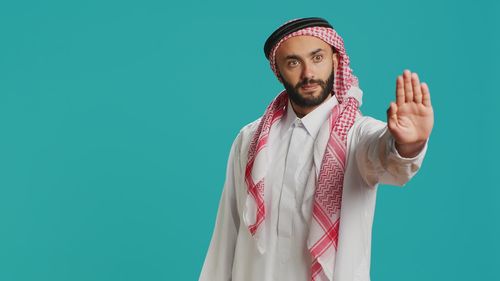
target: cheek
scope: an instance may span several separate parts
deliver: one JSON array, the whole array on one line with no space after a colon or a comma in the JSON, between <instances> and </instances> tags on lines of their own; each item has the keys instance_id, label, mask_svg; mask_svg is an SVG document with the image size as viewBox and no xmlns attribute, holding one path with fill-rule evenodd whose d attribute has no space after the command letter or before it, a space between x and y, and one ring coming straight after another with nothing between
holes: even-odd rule
<instances>
[{"instance_id":1,"label":"cheek","mask_svg":"<svg viewBox=\"0 0 500 281\"><path fill-rule=\"evenodd\" d=\"M329 78L331 74L334 70L334 66L333 64L329 64L325 63L320 67L321 75L325 80Z\"/></svg>"},{"instance_id":2,"label":"cheek","mask_svg":"<svg viewBox=\"0 0 500 281\"><path fill-rule=\"evenodd\" d=\"M300 71L288 71L284 70L286 71L280 71L281 76L289 83L295 85L299 82L300 78Z\"/></svg>"}]
</instances>

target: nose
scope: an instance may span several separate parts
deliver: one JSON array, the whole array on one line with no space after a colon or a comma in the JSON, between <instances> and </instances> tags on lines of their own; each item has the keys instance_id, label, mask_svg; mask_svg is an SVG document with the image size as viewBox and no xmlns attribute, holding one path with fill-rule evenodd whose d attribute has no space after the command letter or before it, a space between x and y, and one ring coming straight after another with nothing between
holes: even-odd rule
<instances>
[{"instance_id":1,"label":"nose","mask_svg":"<svg viewBox=\"0 0 500 281\"><path fill-rule=\"evenodd\" d=\"M314 68L312 64L308 62L304 62L306 63L303 63L303 67L301 75L301 80L307 80L314 79Z\"/></svg>"}]
</instances>

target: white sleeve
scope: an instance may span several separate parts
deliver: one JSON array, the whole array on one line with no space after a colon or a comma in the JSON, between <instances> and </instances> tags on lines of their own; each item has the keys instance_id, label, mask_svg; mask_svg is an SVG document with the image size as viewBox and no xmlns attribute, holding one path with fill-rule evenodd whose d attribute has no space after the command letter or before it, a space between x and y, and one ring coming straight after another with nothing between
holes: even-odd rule
<instances>
[{"instance_id":1,"label":"white sleeve","mask_svg":"<svg viewBox=\"0 0 500 281\"><path fill-rule=\"evenodd\" d=\"M353 133L357 144L355 153L358 167L363 178L370 186L374 186L379 183L401 186L405 185L417 172L421 166L427 149L427 142L419 154L411 158L404 158L398 152L395 146L395 141L388 129L386 123L369 117L361 117L360 123L355 129Z\"/></svg>"},{"instance_id":2,"label":"white sleeve","mask_svg":"<svg viewBox=\"0 0 500 281\"><path fill-rule=\"evenodd\" d=\"M209 248L200 275L199 281L230 281L232 277L232 268L236 241L240 222L237 207L235 188L236 186L236 177L235 173L239 173L239 152L238 137L232 146L228 161L225 181L219 205L215 226Z\"/></svg>"}]
</instances>

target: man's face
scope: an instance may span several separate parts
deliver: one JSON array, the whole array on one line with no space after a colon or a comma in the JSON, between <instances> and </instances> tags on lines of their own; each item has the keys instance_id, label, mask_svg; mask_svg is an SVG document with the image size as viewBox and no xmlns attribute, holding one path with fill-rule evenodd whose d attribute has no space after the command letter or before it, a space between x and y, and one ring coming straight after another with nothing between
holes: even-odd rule
<instances>
[{"instance_id":1,"label":"man's face","mask_svg":"<svg viewBox=\"0 0 500 281\"><path fill-rule=\"evenodd\" d=\"M330 97L334 82L334 74L338 64L337 56L333 52L331 46L322 40L312 36L296 36L287 40L281 44L276 53L276 63L286 90L292 102L296 105L305 108L316 107Z\"/></svg>"}]
</instances>

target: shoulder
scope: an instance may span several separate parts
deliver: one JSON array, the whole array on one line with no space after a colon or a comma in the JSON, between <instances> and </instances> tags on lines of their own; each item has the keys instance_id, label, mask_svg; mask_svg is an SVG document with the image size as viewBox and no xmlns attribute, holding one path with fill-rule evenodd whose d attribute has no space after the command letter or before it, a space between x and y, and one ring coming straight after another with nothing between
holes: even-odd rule
<instances>
[{"instance_id":1,"label":"shoulder","mask_svg":"<svg viewBox=\"0 0 500 281\"><path fill-rule=\"evenodd\" d=\"M238 159L245 160L241 158L246 158L246 154L247 154L250 143L259 125L260 121L262 117L258 119L247 124L241 128L233 142L232 149L231 149L234 156L237 156Z\"/></svg>"},{"instance_id":2,"label":"shoulder","mask_svg":"<svg viewBox=\"0 0 500 281\"><path fill-rule=\"evenodd\" d=\"M260 123L262 117L261 117L244 126L240 129L239 136L243 137L244 138L252 137L257 129Z\"/></svg>"},{"instance_id":3,"label":"shoulder","mask_svg":"<svg viewBox=\"0 0 500 281\"><path fill-rule=\"evenodd\" d=\"M386 124L387 123L377 119L370 116L364 116L358 113L356 117L355 121L353 125L353 128L362 129L367 129L375 127L382 127L386 125Z\"/></svg>"},{"instance_id":4,"label":"shoulder","mask_svg":"<svg viewBox=\"0 0 500 281\"><path fill-rule=\"evenodd\" d=\"M242 127L238 133L233 143L232 148L232 152L237 159L243 163L245 163L247 156L250 143L260 123L261 118L258 119Z\"/></svg>"},{"instance_id":5,"label":"shoulder","mask_svg":"<svg viewBox=\"0 0 500 281\"><path fill-rule=\"evenodd\" d=\"M261 117L242 127L239 132L237 138L236 136L236 141L239 142L241 148L247 148L252 139L260 123L261 119Z\"/></svg>"},{"instance_id":6,"label":"shoulder","mask_svg":"<svg viewBox=\"0 0 500 281\"><path fill-rule=\"evenodd\" d=\"M386 122L376 119L370 116L364 116L358 113L355 121L349 133L348 138L358 141L357 140L364 135L370 135L385 130L386 126L387 126Z\"/></svg>"}]
</instances>

